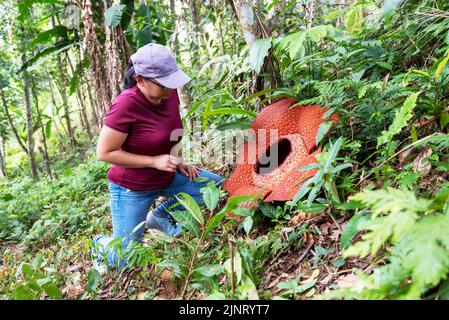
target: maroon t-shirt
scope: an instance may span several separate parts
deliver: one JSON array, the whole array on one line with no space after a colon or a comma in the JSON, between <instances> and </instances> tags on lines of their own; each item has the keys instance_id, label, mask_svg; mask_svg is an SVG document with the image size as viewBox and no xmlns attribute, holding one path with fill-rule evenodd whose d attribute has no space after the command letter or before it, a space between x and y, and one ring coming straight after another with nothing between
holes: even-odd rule
<instances>
[{"instance_id":1,"label":"maroon t-shirt","mask_svg":"<svg viewBox=\"0 0 449 320\"><path fill-rule=\"evenodd\" d=\"M178 143L182 138L183 127L179 111L179 99L176 90L166 99L159 104L152 104L136 86L123 91L112 103L104 120L104 125L112 129L129 134L120 149L134 154L154 156L164 154L170 154L172 147ZM132 190L155 190L163 188L171 183L175 173L159 170L155 168L127 168L112 164L106 177L112 182Z\"/></svg>"}]
</instances>

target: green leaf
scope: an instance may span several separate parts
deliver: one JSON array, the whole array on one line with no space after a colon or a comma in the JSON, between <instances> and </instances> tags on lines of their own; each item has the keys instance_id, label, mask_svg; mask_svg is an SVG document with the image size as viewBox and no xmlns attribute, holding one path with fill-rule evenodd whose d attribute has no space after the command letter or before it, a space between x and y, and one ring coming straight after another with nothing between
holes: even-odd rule
<instances>
[{"instance_id":1,"label":"green leaf","mask_svg":"<svg viewBox=\"0 0 449 320\"><path fill-rule=\"evenodd\" d=\"M113 27L117 27L120 23L122 17L123 11L123 10L126 6L127 5L122 5L116 4L108 8L104 13L104 23L106 26Z\"/></svg>"},{"instance_id":2,"label":"green leaf","mask_svg":"<svg viewBox=\"0 0 449 320\"><path fill-rule=\"evenodd\" d=\"M378 147L391 141L394 135L398 134L402 129L402 128L406 126L408 121L412 118L413 114L412 115L413 110L416 105L417 99L420 93L414 93L408 97L405 101L403 105L400 109L396 111L394 120L387 131L383 131L380 137L378 137Z\"/></svg>"},{"instance_id":3,"label":"green leaf","mask_svg":"<svg viewBox=\"0 0 449 320\"><path fill-rule=\"evenodd\" d=\"M353 237L361 231L361 229L359 229L359 225L369 219L365 214L364 216L364 211L359 211L358 213L353 216L345 226L345 227L341 233L340 240L340 245L342 249L346 249L351 243Z\"/></svg>"},{"instance_id":4,"label":"green leaf","mask_svg":"<svg viewBox=\"0 0 449 320\"><path fill-rule=\"evenodd\" d=\"M220 197L220 191L216 186L207 184L209 185L201 189L200 192L202 193L204 202L209 210L212 211L216 208Z\"/></svg>"},{"instance_id":5,"label":"green leaf","mask_svg":"<svg viewBox=\"0 0 449 320\"><path fill-rule=\"evenodd\" d=\"M288 44L289 48L289 55L292 60L297 56L298 52L302 49L304 49L303 44L306 38L306 33L301 31L293 34L289 36Z\"/></svg>"},{"instance_id":6,"label":"green leaf","mask_svg":"<svg viewBox=\"0 0 449 320\"><path fill-rule=\"evenodd\" d=\"M67 27L60 25L53 27L52 29L41 32L26 46L26 50L29 50L39 44L43 44L48 43L52 41L52 38L58 37L63 38L68 38L68 31Z\"/></svg>"},{"instance_id":7,"label":"green leaf","mask_svg":"<svg viewBox=\"0 0 449 320\"><path fill-rule=\"evenodd\" d=\"M52 120L50 120L46 122L45 127L45 132L46 138L50 138L51 136Z\"/></svg>"},{"instance_id":8,"label":"green leaf","mask_svg":"<svg viewBox=\"0 0 449 320\"><path fill-rule=\"evenodd\" d=\"M219 264L215 264L211 265L206 265L199 268L194 271L197 272L202 275L206 277L212 277L223 273L225 270L224 266Z\"/></svg>"},{"instance_id":9,"label":"green leaf","mask_svg":"<svg viewBox=\"0 0 449 320\"><path fill-rule=\"evenodd\" d=\"M307 36L314 42L318 42L326 36L328 32L328 26L324 25L319 25L317 26L310 28L312 29L307 30Z\"/></svg>"},{"instance_id":10,"label":"green leaf","mask_svg":"<svg viewBox=\"0 0 449 320\"><path fill-rule=\"evenodd\" d=\"M355 33L361 30L362 28L364 16L363 18L363 5L352 5L345 13L343 19L346 30L350 33Z\"/></svg>"},{"instance_id":11,"label":"green leaf","mask_svg":"<svg viewBox=\"0 0 449 320\"><path fill-rule=\"evenodd\" d=\"M258 199L258 197L253 195L249 195L247 196L235 196L229 197L225 206L221 209L219 213L227 213L237 208L240 203L253 200Z\"/></svg>"},{"instance_id":12,"label":"green leaf","mask_svg":"<svg viewBox=\"0 0 449 320\"><path fill-rule=\"evenodd\" d=\"M253 218L250 216L246 216L243 222L243 227L245 231L245 233L249 236L251 230L253 225Z\"/></svg>"},{"instance_id":13,"label":"green leaf","mask_svg":"<svg viewBox=\"0 0 449 320\"><path fill-rule=\"evenodd\" d=\"M200 231L197 224L192 216L186 211L182 211L176 210L174 211L170 211L170 214L180 223L188 230L194 234L197 238L200 236Z\"/></svg>"},{"instance_id":14,"label":"green leaf","mask_svg":"<svg viewBox=\"0 0 449 320\"><path fill-rule=\"evenodd\" d=\"M18 300L33 300L35 297L31 290L26 286L24 285L20 285L15 291L15 299Z\"/></svg>"},{"instance_id":15,"label":"green leaf","mask_svg":"<svg viewBox=\"0 0 449 320\"><path fill-rule=\"evenodd\" d=\"M235 114L242 115L246 115L252 117L256 117L258 113L251 111L247 110L238 108L217 108L219 109L208 110L204 112L203 116L207 116L208 117L212 115L224 114L227 115Z\"/></svg>"},{"instance_id":16,"label":"green leaf","mask_svg":"<svg viewBox=\"0 0 449 320\"><path fill-rule=\"evenodd\" d=\"M440 76L441 72L447 64L449 60L449 50L447 50L445 55L447 56L439 63L435 73L435 77L437 80Z\"/></svg>"},{"instance_id":17,"label":"green leaf","mask_svg":"<svg viewBox=\"0 0 449 320\"><path fill-rule=\"evenodd\" d=\"M330 168L337 155L341 145L342 141L342 137L339 137L335 143L331 145L330 151L328 152L326 160L324 167L324 172L328 172L328 171Z\"/></svg>"},{"instance_id":18,"label":"green leaf","mask_svg":"<svg viewBox=\"0 0 449 320\"><path fill-rule=\"evenodd\" d=\"M311 189L308 185L311 183L312 183L313 177L309 179L303 184L294 197L291 203L292 206L296 205L296 203L304 197Z\"/></svg>"},{"instance_id":19,"label":"green leaf","mask_svg":"<svg viewBox=\"0 0 449 320\"><path fill-rule=\"evenodd\" d=\"M206 226L205 235L206 236L214 229L218 226L221 225L221 221L226 217L226 212L221 212L216 214L210 219L210 220L208 225Z\"/></svg>"},{"instance_id":20,"label":"green leaf","mask_svg":"<svg viewBox=\"0 0 449 320\"><path fill-rule=\"evenodd\" d=\"M60 299L62 298L62 294L60 290L56 284L52 281L50 279L50 281L46 283L41 285L41 286L47 295L51 297L56 299Z\"/></svg>"},{"instance_id":21,"label":"green leaf","mask_svg":"<svg viewBox=\"0 0 449 320\"><path fill-rule=\"evenodd\" d=\"M23 273L28 276L33 277L35 275L36 271L29 265L25 263L24 263L21 268Z\"/></svg>"},{"instance_id":22,"label":"green leaf","mask_svg":"<svg viewBox=\"0 0 449 320\"><path fill-rule=\"evenodd\" d=\"M332 125L332 122L328 121L326 121L322 123L321 124L319 127L316 138L316 145L320 145L319 144L324 137L328 132L330 129Z\"/></svg>"},{"instance_id":23,"label":"green leaf","mask_svg":"<svg viewBox=\"0 0 449 320\"><path fill-rule=\"evenodd\" d=\"M103 284L104 282L103 278L102 277L96 269L92 269L88 274L87 289L87 291L94 293L98 290L97 289L98 286Z\"/></svg>"},{"instance_id":24,"label":"green leaf","mask_svg":"<svg viewBox=\"0 0 449 320\"><path fill-rule=\"evenodd\" d=\"M272 39L270 38L266 38L268 39L259 39L254 42L251 46L249 53L249 63L252 69L258 74L260 73L265 57L267 57L269 50L270 49L272 44Z\"/></svg>"},{"instance_id":25,"label":"green leaf","mask_svg":"<svg viewBox=\"0 0 449 320\"><path fill-rule=\"evenodd\" d=\"M226 295L220 292L217 292L213 293L206 297L204 300L225 300L227 299Z\"/></svg>"},{"instance_id":26,"label":"green leaf","mask_svg":"<svg viewBox=\"0 0 449 320\"><path fill-rule=\"evenodd\" d=\"M243 130L248 129L251 127L251 123L250 122L242 121L231 121L233 122L229 122L221 124L216 127L217 130L221 130L222 131L232 129L239 129Z\"/></svg>"},{"instance_id":27,"label":"green leaf","mask_svg":"<svg viewBox=\"0 0 449 320\"><path fill-rule=\"evenodd\" d=\"M67 50L76 43L77 39L73 39L69 40L64 40L54 44L47 48L42 50L20 67L16 74L18 74L26 70L31 71L35 69L49 58L51 54L57 54L66 50Z\"/></svg>"},{"instance_id":28,"label":"green leaf","mask_svg":"<svg viewBox=\"0 0 449 320\"><path fill-rule=\"evenodd\" d=\"M175 195L175 197L193 217L200 225L204 225L204 219L203 215L199 206L193 197L186 193L182 192L177 195Z\"/></svg>"},{"instance_id":29,"label":"green leaf","mask_svg":"<svg viewBox=\"0 0 449 320\"><path fill-rule=\"evenodd\" d=\"M371 219L358 224L360 229L369 230L363 235L362 240L345 250L343 257L354 256L364 257L370 254L374 255L386 241L390 239L396 244L401 235L412 227L414 223L418 218L418 213L427 211L431 203L427 200L417 199L413 192L405 190L399 190L391 188L383 190L364 190L348 199L353 200L360 201L371 208L372 214Z\"/></svg>"}]
</instances>

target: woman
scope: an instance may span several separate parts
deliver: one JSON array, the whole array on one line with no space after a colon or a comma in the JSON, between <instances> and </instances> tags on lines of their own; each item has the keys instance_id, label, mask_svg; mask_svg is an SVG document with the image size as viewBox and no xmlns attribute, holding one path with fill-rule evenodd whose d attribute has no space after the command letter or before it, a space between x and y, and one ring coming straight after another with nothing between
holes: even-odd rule
<instances>
[{"instance_id":1,"label":"woman","mask_svg":"<svg viewBox=\"0 0 449 320\"><path fill-rule=\"evenodd\" d=\"M118 251L107 246L113 239L121 238L123 250L132 241L141 241L144 233L143 220L147 227L160 230L168 235L178 237L183 226L177 224L167 209L178 202L173 195L182 192L190 194L198 203L203 203L200 189L206 185L208 181L198 182L192 180L197 177L204 177L221 184L222 177L186 162L179 154L179 142L182 137L182 124L179 112L179 100L176 89L186 84L191 79L179 69L171 52L162 45L151 43L140 48L131 58L131 65L125 77L125 89L111 105L104 121L104 125L100 133L97 148L97 159L113 164L106 175L109 182L111 216L112 214L113 238L98 234L93 241L93 249L94 267L103 274L106 266L103 257L107 256L107 265L121 267L126 266L126 258L119 258ZM169 198L148 214L148 210L157 196ZM186 210L179 203L169 210Z\"/></svg>"}]
</instances>

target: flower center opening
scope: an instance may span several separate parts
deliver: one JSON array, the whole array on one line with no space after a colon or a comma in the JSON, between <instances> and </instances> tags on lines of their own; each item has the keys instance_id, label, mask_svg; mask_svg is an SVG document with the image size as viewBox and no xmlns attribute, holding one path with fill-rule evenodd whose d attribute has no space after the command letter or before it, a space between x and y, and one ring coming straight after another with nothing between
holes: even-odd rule
<instances>
[{"instance_id":1,"label":"flower center opening","mask_svg":"<svg viewBox=\"0 0 449 320\"><path fill-rule=\"evenodd\" d=\"M290 153L292 148L291 147L291 143L288 139L284 138L279 140L276 142L270 145L267 149L258 160L255 166L255 172L258 174L269 174L280 166L285 160Z\"/></svg>"}]
</instances>

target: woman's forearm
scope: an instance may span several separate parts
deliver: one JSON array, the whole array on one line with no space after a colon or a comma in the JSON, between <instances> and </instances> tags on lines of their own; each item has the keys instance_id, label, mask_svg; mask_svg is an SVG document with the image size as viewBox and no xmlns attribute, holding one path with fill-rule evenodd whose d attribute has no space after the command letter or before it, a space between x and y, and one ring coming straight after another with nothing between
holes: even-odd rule
<instances>
[{"instance_id":1,"label":"woman's forearm","mask_svg":"<svg viewBox=\"0 0 449 320\"><path fill-rule=\"evenodd\" d=\"M154 166L154 157L152 156L140 155L132 153L120 149L105 153L99 160L113 164L123 167L130 168L146 168Z\"/></svg>"}]
</instances>

